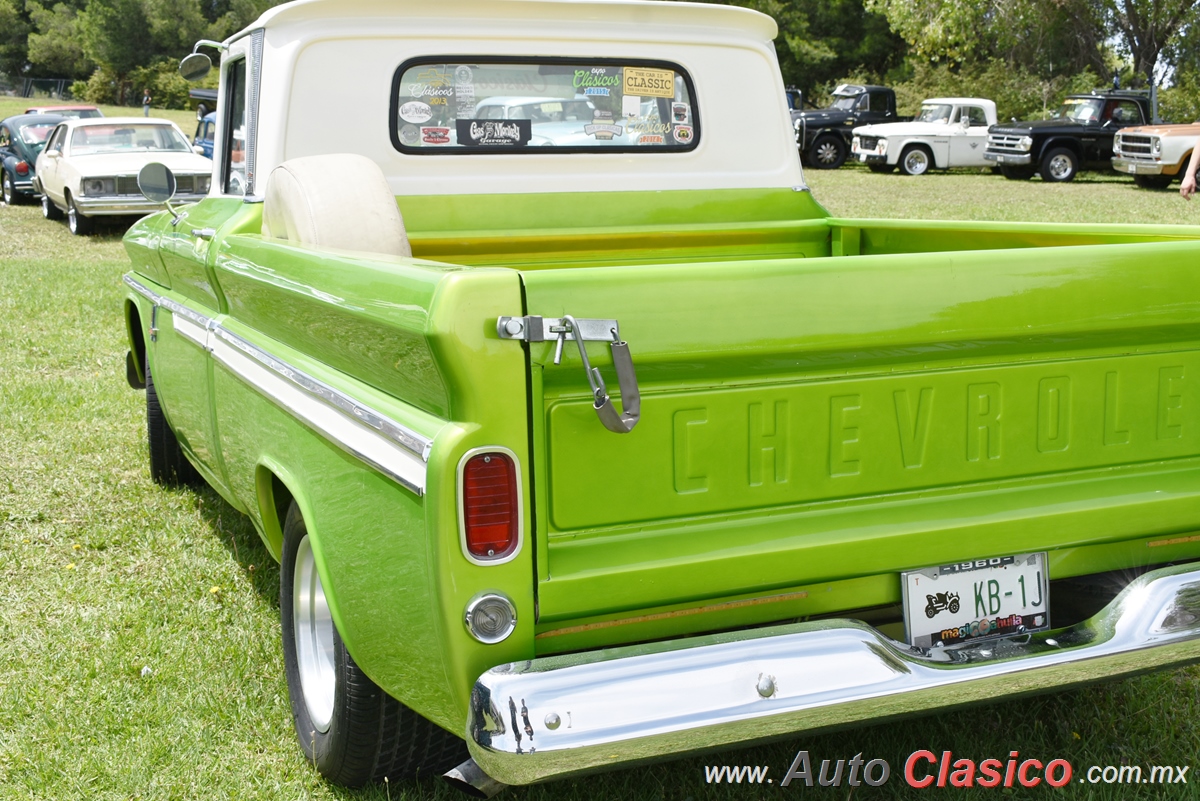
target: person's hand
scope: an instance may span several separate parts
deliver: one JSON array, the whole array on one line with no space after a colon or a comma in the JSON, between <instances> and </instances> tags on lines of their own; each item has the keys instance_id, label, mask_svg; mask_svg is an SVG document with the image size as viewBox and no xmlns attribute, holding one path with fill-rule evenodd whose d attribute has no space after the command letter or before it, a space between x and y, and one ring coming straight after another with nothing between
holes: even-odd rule
<instances>
[{"instance_id":1,"label":"person's hand","mask_svg":"<svg viewBox=\"0 0 1200 801\"><path fill-rule=\"evenodd\" d=\"M1189 171L1182 181L1180 191L1181 196L1186 200L1190 200L1196 189L1196 178L1194 173Z\"/></svg>"}]
</instances>

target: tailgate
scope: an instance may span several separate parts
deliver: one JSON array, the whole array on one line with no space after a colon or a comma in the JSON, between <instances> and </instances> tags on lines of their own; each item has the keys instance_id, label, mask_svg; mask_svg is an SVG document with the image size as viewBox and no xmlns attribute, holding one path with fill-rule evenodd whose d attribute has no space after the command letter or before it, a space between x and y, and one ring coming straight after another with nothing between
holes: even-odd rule
<instances>
[{"instance_id":1,"label":"tailgate","mask_svg":"<svg viewBox=\"0 0 1200 801\"><path fill-rule=\"evenodd\" d=\"M582 268L523 272L528 315L615 318L631 350L642 395L641 420L631 434L612 434L597 420L577 345L568 341L556 366L553 342L529 344L534 437L540 620L545 622L755 593L962 560L1200 528L1200 420L1200 280L1195 243L1168 243L1024 250ZM590 343L587 351L616 395L611 358L604 343Z\"/></svg>"}]
</instances>

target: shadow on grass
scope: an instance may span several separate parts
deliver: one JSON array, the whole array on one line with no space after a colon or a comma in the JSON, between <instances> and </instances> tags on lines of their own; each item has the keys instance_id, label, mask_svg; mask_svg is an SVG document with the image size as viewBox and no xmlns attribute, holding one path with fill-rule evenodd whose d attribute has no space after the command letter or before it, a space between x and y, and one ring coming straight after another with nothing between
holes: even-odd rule
<instances>
[{"instance_id":1,"label":"shadow on grass","mask_svg":"<svg viewBox=\"0 0 1200 801\"><path fill-rule=\"evenodd\" d=\"M259 596L268 601L272 608L278 609L279 599L279 566L268 550L248 517L232 507L213 489L207 485L192 490L197 510L208 524L212 534L226 549L236 562Z\"/></svg>"}]
</instances>

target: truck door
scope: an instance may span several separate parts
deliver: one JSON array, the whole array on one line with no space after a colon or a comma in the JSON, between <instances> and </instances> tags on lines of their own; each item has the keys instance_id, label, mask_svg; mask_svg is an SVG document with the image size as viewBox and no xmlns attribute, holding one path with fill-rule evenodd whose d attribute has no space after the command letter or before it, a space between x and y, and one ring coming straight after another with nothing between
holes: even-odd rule
<instances>
[{"instance_id":1,"label":"truck door","mask_svg":"<svg viewBox=\"0 0 1200 801\"><path fill-rule=\"evenodd\" d=\"M975 106L963 106L958 108L957 119L953 124L950 140L950 166L986 166L991 163L983 160L983 154L986 148L988 123L983 108Z\"/></svg>"},{"instance_id":2,"label":"truck door","mask_svg":"<svg viewBox=\"0 0 1200 801\"><path fill-rule=\"evenodd\" d=\"M213 242L222 226L240 204L228 202L247 193L244 136L247 113L250 48L248 36L230 46L222 59L221 102L223 110L218 136L221 141L213 179L217 195L183 208L177 224L163 223L160 250L175 298L206 318L216 318L227 309L215 273ZM219 431L213 408L213 368L206 341L207 332L177 316L173 321L176 337L165 331L154 344L156 360L172 360L172 367L155 375L171 426L186 440L194 455L224 484L226 479L218 445Z\"/></svg>"}]
</instances>

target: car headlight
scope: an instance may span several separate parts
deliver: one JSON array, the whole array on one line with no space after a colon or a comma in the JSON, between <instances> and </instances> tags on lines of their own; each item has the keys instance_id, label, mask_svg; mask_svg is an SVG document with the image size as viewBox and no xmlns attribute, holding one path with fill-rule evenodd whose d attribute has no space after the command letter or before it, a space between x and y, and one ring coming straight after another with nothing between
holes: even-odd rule
<instances>
[{"instance_id":1,"label":"car headlight","mask_svg":"<svg viewBox=\"0 0 1200 801\"><path fill-rule=\"evenodd\" d=\"M860 139L857 135L852 138L852 149L857 151L860 147Z\"/></svg>"},{"instance_id":2,"label":"car headlight","mask_svg":"<svg viewBox=\"0 0 1200 801\"><path fill-rule=\"evenodd\" d=\"M111 195L115 194L115 178L87 178L82 180L81 185L82 192L86 196L96 196Z\"/></svg>"},{"instance_id":3,"label":"car headlight","mask_svg":"<svg viewBox=\"0 0 1200 801\"><path fill-rule=\"evenodd\" d=\"M1031 149L1033 142L1032 136L1022 136L1017 143L1019 149L1027 151Z\"/></svg>"},{"instance_id":4,"label":"car headlight","mask_svg":"<svg viewBox=\"0 0 1200 801\"><path fill-rule=\"evenodd\" d=\"M195 194L208 194L211 184L211 175L200 175L195 177Z\"/></svg>"},{"instance_id":5,"label":"car headlight","mask_svg":"<svg viewBox=\"0 0 1200 801\"><path fill-rule=\"evenodd\" d=\"M1154 137L1152 140L1152 149L1155 155L1161 154L1162 147L1160 138Z\"/></svg>"},{"instance_id":6,"label":"car headlight","mask_svg":"<svg viewBox=\"0 0 1200 801\"><path fill-rule=\"evenodd\" d=\"M881 155L886 154L887 148L888 140L882 138L878 140L877 147L877 153Z\"/></svg>"}]
</instances>

